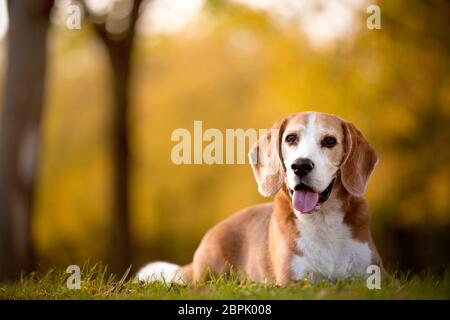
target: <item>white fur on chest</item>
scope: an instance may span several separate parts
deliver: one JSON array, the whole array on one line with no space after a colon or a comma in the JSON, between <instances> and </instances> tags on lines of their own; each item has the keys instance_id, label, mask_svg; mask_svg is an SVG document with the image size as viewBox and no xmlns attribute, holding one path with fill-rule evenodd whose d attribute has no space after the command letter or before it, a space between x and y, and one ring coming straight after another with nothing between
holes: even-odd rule
<instances>
[{"instance_id":1,"label":"white fur on chest","mask_svg":"<svg viewBox=\"0 0 450 320\"><path fill-rule=\"evenodd\" d=\"M372 253L367 243L363 243L353 239L351 236L351 230L343 221L344 215L337 203L331 208L325 209L309 214L303 214L297 213L297 227L300 233L297 243L298 249L304 254L301 256L295 254L291 262L295 278L297 280L304 277L308 277L314 279L319 279L323 278L332 280L341 278L345 278L354 275L365 275L367 267L371 264L372 258Z\"/></svg>"}]
</instances>

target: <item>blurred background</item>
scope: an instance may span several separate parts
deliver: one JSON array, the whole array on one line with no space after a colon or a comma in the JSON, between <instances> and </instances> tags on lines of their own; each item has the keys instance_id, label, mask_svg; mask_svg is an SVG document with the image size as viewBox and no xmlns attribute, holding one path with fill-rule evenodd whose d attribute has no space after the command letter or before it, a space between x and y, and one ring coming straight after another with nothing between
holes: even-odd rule
<instances>
[{"instance_id":1,"label":"blurred background","mask_svg":"<svg viewBox=\"0 0 450 320\"><path fill-rule=\"evenodd\" d=\"M193 132L193 120L203 120L203 128L269 128L276 119L291 113L310 110L334 113L355 123L378 152L380 161L368 186L367 197L372 214L372 228L376 243L389 270L442 272L449 266L450 214L449 186L450 176L450 2L442 0L414 1L324 0L246 0L54 1L0 0L0 121L0 279L12 279L19 270L43 269L101 261L110 264L112 270L121 274L130 263L135 269L154 258L182 264L189 262L201 238L210 227L240 208L267 201L258 194L250 165L174 165L171 160L171 132L180 127ZM377 4L381 11L381 30L366 28L367 6ZM82 9L80 29L66 27L74 3Z\"/></svg>"}]
</instances>

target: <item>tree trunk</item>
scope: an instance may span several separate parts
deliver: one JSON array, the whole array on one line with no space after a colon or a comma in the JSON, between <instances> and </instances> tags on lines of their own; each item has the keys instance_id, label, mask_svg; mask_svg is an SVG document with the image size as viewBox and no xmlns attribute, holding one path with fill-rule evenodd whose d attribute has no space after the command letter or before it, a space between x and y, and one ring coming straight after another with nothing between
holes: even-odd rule
<instances>
[{"instance_id":1,"label":"tree trunk","mask_svg":"<svg viewBox=\"0 0 450 320\"><path fill-rule=\"evenodd\" d=\"M109 47L110 58L113 71L113 82L114 98L112 131L113 143L113 163L115 175L114 186L114 195L112 228L109 258L110 267L112 271L118 274L122 274L129 266L131 262L131 243L129 227L129 187L130 177L129 173L130 169L128 114L128 90L130 67L131 44L125 43L122 45L115 43Z\"/></svg>"},{"instance_id":2,"label":"tree trunk","mask_svg":"<svg viewBox=\"0 0 450 320\"><path fill-rule=\"evenodd\" d=\"M49 14L53 4L53 0L8 0L9 24L6 79L3 110L1 118L0 145L0 281L4 281L17 279L22 271L27 272L34 268L34 255L30 232L33 207L34 191L37 173L41 135L41 117L45 90L46 48L46 38L49 21Z\"/></svg>"},{"instance_id":3,"label":"tree trunk","mask_svg":"<svg viewBox=\"0 0 450 320\"><path fill-rule=\"evenodd\" d=\"M95 30L102 40L107 49L112 69L113 109L113 121L112 125L113 151L112 157L113 161L114 173L113 215L112 224L110 247L108 260L111 271L121 276L131 264L132 250L129 226L129 199L130 169L129 138L128 118L129 100L129 86L131 59L131 55L135 33L135 26L138 16L138 11L142 0L135 0L131 11L128 18L129 26L127 30L121 34L109 34L106 30L105 24L94 23Z\"/></svg>"}]
</instances>

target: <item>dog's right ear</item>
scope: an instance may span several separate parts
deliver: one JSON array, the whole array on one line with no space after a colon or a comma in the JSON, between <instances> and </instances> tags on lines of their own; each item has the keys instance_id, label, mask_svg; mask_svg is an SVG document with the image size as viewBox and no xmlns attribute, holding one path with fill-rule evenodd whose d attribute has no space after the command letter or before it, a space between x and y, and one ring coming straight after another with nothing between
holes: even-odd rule
<instances>
[{"instance_id":1,"label":"dog's right ear","mask_svg":"<svg viewBox=\"0 0 450 320\"><path fill-rule=\"evenodd\" d=\"M281 139L287 119L283 118L275 122L272 128L259 138L259 140L253 144L248 155L258 187L258 191L265 197L271 196L277 193L282 186L284 181L283 172L283 165L280 154L281 154Z\"/></svg>"}]
</instances>

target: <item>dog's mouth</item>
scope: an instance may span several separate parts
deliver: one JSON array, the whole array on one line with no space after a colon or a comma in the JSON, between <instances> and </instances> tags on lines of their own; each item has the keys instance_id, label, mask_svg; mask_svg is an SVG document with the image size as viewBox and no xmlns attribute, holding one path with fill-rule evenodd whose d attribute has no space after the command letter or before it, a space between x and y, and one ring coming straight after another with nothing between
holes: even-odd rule
<instances>
[{"instance_id":1,"label":"dog's mouth","mask_svg":"<svg viewBox=\"0 0 450 320\"><path fill-rule=\"evenodd\" d=\"M309 186L303 183L297 184L293 190L289 189L292 200L293 207L298 211L302 213L310 213L314 210L320 209L322 203L327 201L331 193L335 179L332 180L332 181L324 191L320 193L316 192Z\"/></svg>"}]
</instances>

